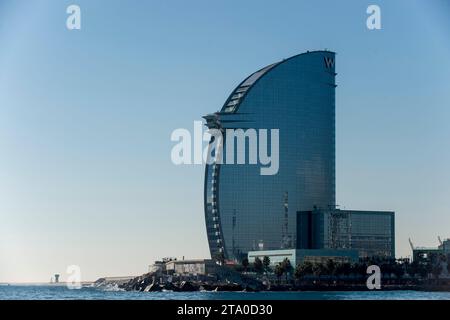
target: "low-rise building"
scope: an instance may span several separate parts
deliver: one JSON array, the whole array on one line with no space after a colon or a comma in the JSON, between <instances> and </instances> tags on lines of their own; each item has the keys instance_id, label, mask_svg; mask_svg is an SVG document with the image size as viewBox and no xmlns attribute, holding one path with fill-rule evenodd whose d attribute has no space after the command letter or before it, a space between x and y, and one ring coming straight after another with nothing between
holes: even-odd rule
<instances>
[{"instance_id":1,"label":"low-rise building","mask_svg":"<svg viewBox=\"0 0 450 320\"><path fill-rule=\"evenodd\" d=\"M449 256L450 254L450 239L445 239L444 241L440 241L440 244L436 247L414 247L410 241L410 243L412 248L413 256L413 261L426 262L430 262L434 256L442 255Z\"/></svg>"},{"instance_id":2,"label":"low-rise building","mask_svg":"<svg viewBox=\"0 0 450 320\"><path fill-rule=\"evenodd\" d=\"M253 263L257 257L262 261L267 256L270 260L270 265L273 266L279 264L287 258L293 266L306 262L317 263L325 263L330 259L335 262L342 263L348 262L349 263L354 263L358 261L359 257L357 250L339 249L281 249L279 250L253 251L248 252L248 259L250 263Z\"/></svg>"},{"instance_id":3,"label":"low-rise building","mask_svg":"<svg viewBox=\"0 0 450 320\"><path fill-rule=\"evenodd\" d=\"M218 265L213 260L209 259L191 259L189 260L175 260L167 262L165 267L168 274L193 275L208 275L216 273Z\"/></svg>"},{"instance_id":4,"label":"low-rise building","mask_svg":"<svg viewBox=\"0 0 450 320\"><path fill-rule=\"evenodd\" d=\"M360 258L376 257L381 258L395 258L395 217L394 212L386 211L363 211L331 209L315 209L311 211L301 211L297 212L297 230L296 249L306 249L357 250Z\"/></svg>"},{"instance_id":5,"label":"low-rise building","mask_svg":"<svg viewBox=\"0 0 450 320\"><path fill-rule=\"evenodd\" d=\"M151 265L149 267L148 272L153 273L161 273L166 271L166 262L162 261L156 261Z\"/></svg>"}]
</instances>

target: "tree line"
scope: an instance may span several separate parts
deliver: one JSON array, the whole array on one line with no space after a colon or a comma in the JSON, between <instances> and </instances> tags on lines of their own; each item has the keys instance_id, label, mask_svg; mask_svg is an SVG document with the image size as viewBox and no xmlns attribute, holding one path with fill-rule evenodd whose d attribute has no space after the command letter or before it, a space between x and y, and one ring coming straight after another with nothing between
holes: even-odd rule
<instances>
[{"instance_id":1,"label":"tree line","mask_svg":"<svg viewBox=\"0 0 450 320\"><path fill-rule=\"evenodd\" d=\"M239 271L250 272L254 272L258 274L274 274L279 280L284 276L288 282L288 278L302 279L308 277L320 277L325 276L338 278L352 276L350 275L367 277L367 267L371 265L379 265L382 274L400 279L406 276L417 279L425 279L431 277L438 279L445 267L450 274L450 254L433 253L425 260L421 260L417 259L413 261L409 259L364 258L355 263L345 262L336 262L330 259L323 263L314 263L306 261L294 267L287 258L274 266L271 266L270 258L266 256L261 259L257 256L253 263L249 263L248 258L243 259L240 267L238 267Z\"/></svg>"}]
</instances>

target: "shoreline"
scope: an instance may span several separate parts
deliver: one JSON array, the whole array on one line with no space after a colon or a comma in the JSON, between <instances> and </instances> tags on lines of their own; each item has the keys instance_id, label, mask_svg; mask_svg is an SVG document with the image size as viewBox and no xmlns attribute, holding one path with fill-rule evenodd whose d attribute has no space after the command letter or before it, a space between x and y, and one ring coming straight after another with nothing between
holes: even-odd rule
<instances>
[{"instance_id":1,"label":"shoreline","mask_svg":"<svg viewBox=\"0 0 450 320\"><path fill-rule=\"evenodd\" d=\"M119 291L125 292L146 293L160 293L158 292L181 293L223 293L227 292L234 293L273 293L280 292L278 293L315 292L386 292L405 291L430 293L437 292L450 292L450 288L446 287L431 287L425 286L421 287L415 286L382 286L381 289L375 289L371 290L361 285L362 286L307 286L288 288L287 287L270 289L265 289L256 291L243 289L244 290L235 290L231 289L227 290L223 289L216 290L204 289L184 291L180 290L166 289L150 291L132 290L128 290L118 287ZM0 284L0 287L25 287L29 286L44 287L65 287L65 284L35 283L12 283L10 284ZM84 288L105 289L101 286L94 286L92 282L88 284L83 284L82 290ZM75 291L81 289L70 289Z\"/></svg>"},{"instance_id":2,"label":"shoreline","mask_svg":"<svg viewBox=\"0 0 450 320\"><path fill-rule=\"evenodd\" d=\"M219 278L217 279L202 279L204 280L182 278L172 279L161 277L157 280L152 274L137 277L128 281L119 282L109 281L103 278L96 281L93 286L99 288L117 288L125 291L144 292L159 292L163 291L182 292L316 292L334 292L339 291L343 292L384 291L406 291L429 292L450 292L450 279L442 279L438 281L434 279L425 280L399 281L387 280L386 284L381 283L381 289L376 289L372 290L367 287L365 280L359 281L356 279L346 282L342 281L338 283L334 281L330 282L327 281L317 282L317 280L306 280L288 283L276 283L253 278L245 277L238 279Z\"/></svg>"}]
</instances>

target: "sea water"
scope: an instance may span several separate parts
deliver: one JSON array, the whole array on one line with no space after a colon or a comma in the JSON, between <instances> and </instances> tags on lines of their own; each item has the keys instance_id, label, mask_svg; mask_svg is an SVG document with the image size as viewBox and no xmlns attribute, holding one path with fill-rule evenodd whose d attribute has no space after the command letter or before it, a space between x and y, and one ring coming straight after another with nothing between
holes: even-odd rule
<instances>
[{"instance_id":1,"label":"sea water","mask_svg":"<svg viewBox=\"0 0 450 320\"><path fill-rule=\"evenodd\" d=\"M365 291L333 292L329 291L281 292L179 292L128 292L113 287L106 289L96 288L91 286L87 286L80 289L70 289L63 285L0 285L0 300L223 300L316 300L450 300L450 292L395 291Z\"/></svg>"}]
</instances>

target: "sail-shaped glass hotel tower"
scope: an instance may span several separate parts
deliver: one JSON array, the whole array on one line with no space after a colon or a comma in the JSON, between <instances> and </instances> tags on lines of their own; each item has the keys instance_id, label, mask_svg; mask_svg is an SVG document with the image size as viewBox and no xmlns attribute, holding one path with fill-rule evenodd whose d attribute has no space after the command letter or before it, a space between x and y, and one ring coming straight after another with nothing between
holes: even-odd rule
<instances>
[{"instance_id":1,"label":"sail-shaped glass hotel tower","mask_svg":"<svg viewBox=\"0 0 450 320\"><path fill-rule=\"evenodd\" d=\"M211 256L239 260L246 256L247 252L256 249L272 250L283 248L294 248L296 241L296 212L310 210L315 207L324 208L335 207L335 53L328 51L314 51L297 55L266 67L250 75L233 91L220 111L204 117L208 127L222 130L231 129L279 129L279 169L276 175L260 175L261 166L253 164L221 164L213 162L205 166L204 202L207 233Z\"/></svg>"}]
</instances>

